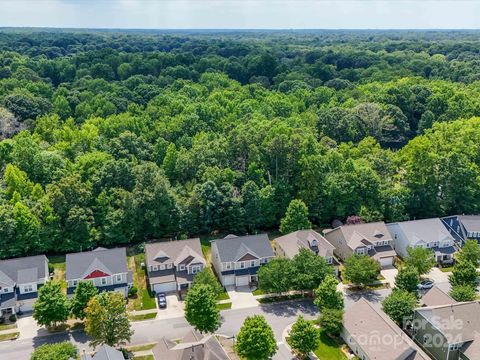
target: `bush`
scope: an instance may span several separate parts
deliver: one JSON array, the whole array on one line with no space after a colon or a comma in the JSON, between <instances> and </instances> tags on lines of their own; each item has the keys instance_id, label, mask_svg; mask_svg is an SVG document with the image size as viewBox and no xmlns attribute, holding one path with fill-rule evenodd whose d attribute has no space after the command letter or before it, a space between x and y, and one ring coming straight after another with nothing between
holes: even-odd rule
<instances>
[{"instance_id":1,"label":"bush","mask_svg":"<svg viewBox=\"0 0 480 360\"><path fill-rule=\"evenodd\" d=\"M77 359L77 348L72 344L67 341L53 344L45 344L35 349L30 358L30 360L53 360L51 359L60 360L68 360L72 358Z\"/></svg>"},{"instance_id":2,"label":"bush","mask_svg":"<svg viewBox=\"0 0 480 360\"><path fill-rule=\"evenodd\" d=\"M15 314L11 314L9 317L9 321L12 322L16 322L17 320L17 318Z\"/></svg>"},{"instance_id":3,"label":"bush","mask_svg":"<svg viewBox=\"0 0 480 360\"><path fill-rule=\"evenodd\" d=\"M128 293L128 297L133 298L135 298L137 295L138 291L137 287L133 286L129 289Z\"/></svg>"},{"instance_id":4,"label":"bush","mask_svg":"<svg viewBox=\"0 0 480 360\"><path fill-rule=\"evenodd\" d=\"M0 317L0 324L3 324L5 321L5 317L1 316L3 317Z\"/></svg>"},{"instance_id":5,"label":"bush","mask_svg":"<svg viewBox=\"0 0 480 360\"><path fill-rule=\"evenodd\" d=\"M48 264L48 270L49 274L52 274L53 273L55 268L54 268L53 264L49 263Z\"/></svg>"}]
</instances>

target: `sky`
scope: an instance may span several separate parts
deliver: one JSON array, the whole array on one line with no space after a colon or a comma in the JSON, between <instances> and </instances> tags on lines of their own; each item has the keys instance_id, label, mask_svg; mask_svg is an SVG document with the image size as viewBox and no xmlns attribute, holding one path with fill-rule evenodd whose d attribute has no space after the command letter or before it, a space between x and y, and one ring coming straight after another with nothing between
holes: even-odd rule
<instances>
[{"instance_id":1,"label":"sky","mask_svg":"<svg viewBox=\"0 0 480 360\"><path fill-rule=\"evenodd\" d=\"M88 28L176 29L476 29L480 28L480 0L435 1L431 0L339 0L335 1L321 0L0 0L0 26Z\"/></svg>"}]
</instances>

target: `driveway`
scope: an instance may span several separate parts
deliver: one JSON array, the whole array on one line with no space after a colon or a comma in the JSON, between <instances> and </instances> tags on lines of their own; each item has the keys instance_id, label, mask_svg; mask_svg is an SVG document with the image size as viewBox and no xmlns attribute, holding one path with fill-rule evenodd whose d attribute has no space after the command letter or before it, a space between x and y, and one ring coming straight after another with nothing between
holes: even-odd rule
<instances>
[{"instance_id":1,"label":"driveway","mask_svg":"<svg viewBox=\"0 0 480 360\"><path fill-rule=\"evenodd\" d=\"M450 272L442 272L439 268L435 267L429 272L429 273L424 276L434 281L435 284L449 282L449 278Z\"/></svg>"},{"instance_id":2,"label":"driveway","mask_svg":"<svg viewBox=\"0 0 480 360\"><path fill-rule=\"evenodd\" d=\"M381 270L381 274L385 279L383 282L389 283L391 288L393 288L395 285L395 278L398 273L398 271L395 267L391 266L390 267L386 267Z\"/></svg>"},{"instance_id":3,"label":"driveway","mask_svg":"<svg viewBox=\"0 0 480 360\"><path fill-rule=\"evenodd\" d=\"M255 307L259 305L258 301L255 299L251 289L247 286L242 287L236 287L238 288L231 287L227 288L227 292L230 298L232 304L231 309L239 309L246 308Z\"/></svg>"},{"instance_id":4,"label":"driveway","mask_svg":"<svg viewBox=\"0 0 480 360\"><path fill-rule=\"evenodd\" d=\"M166 319L180 317L184 317L184 302L179 300L178 296L176 294L166 295L167 308L163 309L158 309L157 319ZM158 307L158 302L156 306Z\"/></svg>"}]
</instances>

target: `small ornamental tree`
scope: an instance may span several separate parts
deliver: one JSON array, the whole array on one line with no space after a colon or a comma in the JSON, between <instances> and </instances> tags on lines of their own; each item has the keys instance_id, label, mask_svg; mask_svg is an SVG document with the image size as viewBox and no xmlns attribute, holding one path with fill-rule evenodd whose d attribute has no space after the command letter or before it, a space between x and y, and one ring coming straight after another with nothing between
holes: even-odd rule
<instances>
[{"instance_id":1,"label":"small ornamental tree","mask_svg":"<svg viewBox=\"0 0 480 360\"><path fill-rule=\"evenodd\" d=\"M452 286L451 291L450 289L449 295L455 300L459 302L464 302L471 301L475 300L477 295L476 288L470 285L454 285L456 286Z\"/></svg>"},{"instance_id":2,"label":"small ornamental tree","mask_svg":"<svg viewBox=\"0 0 480 360\"><path fill-rule=\"evenodd\" d=\"M480 261L480 246L479 246L477 241L475 240L467 240L462 248L459 252L457 256L459 261L465 261L473 263L477 267Z\"/></svg>"},{"instance_id":3,"label":"small ornamental tree","mask_svg":"<svg viewBox=\"0 0 480 360\"><path fill-rule=\"evenodd\" d=\"M85 312L85 332L92 338L91 343L94 346L106 344L110 346L117 346L125 344L130 341L133 334L126 310L126 303L122 293L116 292L103 292L93 297L89 302Z\"/></svg>"},{"instance_id":4,"label":"small ornamental tree","mask_svg":"<svg viewBox=\"0 0 480 360\"><path fill-rule=\"evenodd\" d=\"M386 314L394 321L398 324L401 325L405 319L411 318L412 314L417 302L417 299L415 295L407 291L403 290L394 289L390 295L382 302L383 309Z\"/></svg>"},{"instance_id":5,"label":"small ornamental tree","mask_svg":"<svg viewBox=\"0 0 480 360\"><path fill-rule=\"evenodd\" d=\"M296 352L300 354L302 358L306 356L309 352L314 350L318 347L319 343L319 331L314 327L312 323L306 320L301 316L299 316L296 322L292 326L289 336L288 342L292 349Z\"/></svg>"},{"instance_id":6,"label":"small ornamental tree","mask_svg":"<svg viewBox=\"0 0 480 360\"><path fill-rule=\"evenodd\" d=\"M278 348L276 342L273 331L262 315L254 315L246 318L237 336L234 348L237 354L241 357L247 360L268 360L275 354Z\"/></svg>"},{"instance_id":7,"label":"small ornamental tree","mask_svg":"<svg viewBox=\"0 0 480 360\"><path fill-rule=\"evenodd\" d=\"M328 275L315 291L315 298L314 302L321 312L326 308L331 309L343 309L344 305L344 300L342 292L337 291L338 280L332 275Z\"/></svg>"},{"instance_id":8,"label":"small ornamental tree","mask_svg":"<svg viewBox=\"0 0 480 360\"><path fill-rule=\"evenodd\" d=\"M204 268L204 269L196 274L195 275L193 281L193 286L201 284L208 285L210 286L212 290L218 298L223 293L223 289L221 285L215 276L210 268Z\"/></svg>"},{"instance_id":9,"label":"small ornamental tree","mask_svg":"<svg viewBox=\"0 0 480 360\"><path fill-rule=\"evenodd\" d=\"M283 234L287 234L298 230L307 229L311 228L311 224L308 218L308 208L303 201L297 199L293 199L290 203L283 218L281 219L280 226L280 230Z\"/></svg>"},{"instance_id":10,"label":"small ornamental tree","mask_svg":"<svg viewBox=\"0 0 480 360\"><path fill-rule=\"evenodd\" d=\"M293 281L296 277L291 259L283 258L274 258L265 265L259 268L258 273L258 285L261 290L266 293L281 293L289 291L293 288Z\"/></svg>"},{"instance_id":11,"label":"small ornamental tree","mask_svg":"<svg viewBox=\"0 0 480 360\"><path fill-rule=\"evenodd\" d=\"M420 279L418 272L415 268L411 266L407 266L399 270L398 274L395 278L395 286L397 289L404 290L409 292L416 293L417 289Z\"/></svg>"},{"instance_id":12,"label":"small ornamental tree","mask_svg":"<svg viewBox=\"0 0 480 360\"><path fill-rule=\"evenodd\" d=\"M344 266L345 266L344 276L348 280L354 285L362 287L372 283L372 282L376 281L378 276L380 272L380 265L378 262L366 255L361 255L355 254L346 259Z\"/></svg>"},{"instance_id":13,"label":"small ornamental tree","mask_svg":"<svg viewBox=\"0 0 480 360\"><path fill-rule=\"evenodd\" d=\"M217 296L212 289L210 285L198 284L189 289L185 302L185 317L187 321L199 331L203 333L212 333L218 329L220 325L220 314L216 304Z\"/></svg>"},{"instance_id":14,"label":"small ornamental tree","mask_svg":"<svg viewBox=\"0 0 480 360\"><path fill-rule=\"evenodd\" d=\"M315 255L313 252L306 249L300 249L299 253L293 257L294 278L293 281L295 290L305 290L310 291L315 289L320 285L327 275L333 275L333 270L327 263L323 257Z\"/></svg>"},{"instance_id":15,"label":"small ornamental tree","mask_svg":"<svg viewBox=\"0 0 480 360\"><path fill-rule=\"evenodd\" d=\"M343 322L342 324L344 311L343 309L334 309L324 308L319 317L319 323L322 329L328 334L333 336L337 336L341 333L343 326Z\"/></svg>"},{"instance_id":16,"label":"small ornamental tree","mask_svg":"<svg viewBox=\"0 0 480 360\"><path fill-rule=\"evenodd\" d=\"M407 247L407 256L404 263L408 266L415 268L420 276L428 273L432 268L435 264L434 254L431 249L420 247Z\"/></svg>"},{"instance_id":17,"label":"small ornamental tree","mask_svg":"<svg viewBox=\"0 0 480 360\"><path fill-rule=\"evenodd\" d=\"M38 290L38 297L33 306L33 317L39 325L48 326L56 326L58 322L62 323L67 320L69 313L69 302L67 296L63 291L59 282L55 281L49 281Z\"/></svg>"},{"instance_id":18,"label":"small ornamental tree","mask_svg":"<svg viewBox=\"0 0 480 360\"><path fill-rule=\"evenodd\" d=\"M85 310L89 302L94 296L98 294L98 289L94 286L92 282L88 281L80 281L77 285L73 296L71 300L71 315L76 318L82 320L85 318Z\"/></svg>"},{"instance_id":19,"label":"small ornamental tree","mask_svg":"<svg viewBox=\"0 0 480 360\"><path fill-rule=\"evenodd\" d=\"M477 286L478 274L476 266L472 262L468 261L457 261L449 278L449 281L452 286L461 285L467 285L475 287Z\"/></svg>"},{"instance_id":20,"label":"small ornamental tree","mask_svg":"<svg viewBox=\"0 0 480 360\"><path fill-rule=\"evenodd\" d=\"M34 350L30 357L30 360L68 360L77 358L77 349L74 345L67 341L51 344L45 344L40 346Z\"/></svg>"}]
</instances>

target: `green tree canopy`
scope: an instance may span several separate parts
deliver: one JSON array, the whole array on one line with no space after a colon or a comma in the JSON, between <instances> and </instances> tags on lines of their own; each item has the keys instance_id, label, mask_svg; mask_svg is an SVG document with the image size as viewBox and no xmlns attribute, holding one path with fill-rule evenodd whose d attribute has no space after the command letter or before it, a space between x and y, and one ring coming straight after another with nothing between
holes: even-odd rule
<instances>
[{"instance_id":1,"label":"green tree canopy","mask_svg":"<svg viewBox=\"0 0 480 360\"><path fill-rule=\"evenodd\" d=\"M404 290L409 292L416 293L417 289L420 279L417 269L411 266L407 266L400 269L397 274L395 278L395 287L398 289Z\"/></svg>"},{"instance_id":2,"label":"green tree canopy","mask_svg":"<svg viewBox=\"0 0 480 360\"><path fill-rule=\"evenodd\" d=\"M345 270L344 275L346 279L356 286L362 287L372 283L376 280L380 272L380 266L378 262L366 255L362 255L354 254L345 260Z\"/></svg>"},{"instance_id":3,"label":"green tree canopy","mask_svg":"<svg viewBox=\"0 0 480 360\"><path fill-rule=\"evenodd\" d=\"M195 274L193 281L193 286L202 284L205 285L209 285L217 297L221 295L223 293L223 289L221 285L216 277L210 268L206 267L199 272Z\"/></svg>"},{"instance_id":4,"label":"green tree canopy","mask_svg":"<svg viewBox=\"0 0 480 360\"><path fill-rule=\"evenodd\" d=\"M34 350L30 357L30 360L53 360L51 359L60 360L69 360L73 358L77 358L78 354L77 348L71 343L67 341L51 344L45 344L40 346Z\"/></svg>"},{"instance_id":5,"label":"green tree canopy","mask_svg":"<svg viewBox=\"0 0 480 360\"><path fill-rule=\"evenodd\" d=\"M62 288L60 283L56 281L49 281L38 290L38 297L33 306L33 317L39 325L48 326L55 326L60 322L64 322L67 320L69 313L69 302L67 297Z\"/></svg>"},{"instance_id":6,"label":"green tree canopy","mask_svg":"<svg viewBox=\"0 0 480 360\"><path fill-rule=\"evenodd\" d=\"M93 297L89 302L85 312L85 331L92 339L90 344L97 345L106 344L110 346L118 346L129 342L133 334L127 313L125 300L122 294L118 292L103 292Z\"/></svg>"},{"instance_id":7,"label":"green tree canopy","mask_svg":"<svg viewBox=\"0 0 480 360\"><path fill-rule=\"evenodd\" d=\"M407 256L404 263L408 266L415 268L420 276L428 273L434 265L435 261L433 253L431 249L420 247L407 247Z\"/></svg>"},{"instance_id":8,"label":"green tree canopy","mask_svg":"<svg viewBox=\"0 0 480 360\"><path fill-rule=\"evenodd\" d=\"M315 255L312 251L305 249L300 249L299 253L293 257L294 279L294 286L296 290L314 290L320 285L327 275L332 275L333 271L332 267L328 265L323 257Z\"/></svg>"},{"instance_id":9,"label":"green tree canopy","mask_svg":"<svg viewBox=\"0 0 480 360\"><path fill-rule=\"evenodd\" d=\"M343 309L329 308L324 308L319 316L319 323L321 327L321 330L325 331L326 333L334 336L338 336L341 332L343 328L343 317L344 311Z\"/></svg>"},{"instance_id":10,"label":"green tree canopy","mask_svg":"<svg viewBox=\"0 0 480 360\"><path fill-rule=\"evenodd\" d=\"M209 284L198 284L189 289L185 302L185 317L187 321L199 331L203 333L213 333L220 325L220 315L216 305L217 295Z\"/></svg>"},{"instance_id":11,"label":"green tree canopy","mask_svg":"<svg viewBox=\"0 0 480 360\"><path fill-rule=\"evenodd\" d=\"M472 263L477 267L480 261L480 247L477 241L478 240L467 240L464 245L458 253L456 258L460 261L468 261Z\"/></svg>"},{"instance_id":12,"label":"green tree canopy","mask_svg":"<svg viewBox=\"0 0 480 360\"><path fill-rule=\"evenodd\" d=\"M464 302L471 301L475 300L477 295L477 291L475 287L470 285L453 285L449 293L450 296L455 300L459 302Z\"/></svg>"},{"instance_id":13,"label":"green tree canopy","mask_svg":"<svg viewBox=\"0 0 480 360\"><path fill-rule=\"evenodd\" d=\"M280 231L285 234L299 230L311 228L311 224L308 218L308 209L304 202L297 199L293 199L289 204L285 214L280 223Z\"/></svg>"},{"instance_id":14,"label":"green tree canopy","mask_svg":"<svg viewBox=\"0 0 480 360\"><path fill-rule=\"evenodd\" d=\"M318 329L314 327L312 323L306 320L300 315L292 326L289 336L288 342L291 347L294 351L298 353L302 356L306 356L310 351L315 351L319 344L319 333Z\"/></svg>"},{"instance_id":15,"label":"green tree canopy","mask_svg":"<svg viewBox=\"0 0 480 360\"><path fill-rule=\"evenodd\" d=\"M338 280L332 275L327 275L323 281L318 287L315 291L315 297L314 302L321 312L325 309L343 309L344 303L343 293L337 290Z\"/></svg>"},{"instance_id":16,"label":"green tree canopy","mask_svg":"<svg viewBox=\"0 0 480 360\"><path fill-rule=\"evenodd\" d=\"M283 293L293 289L293 284L292 279L294 279L297 275L294 270L292 260L285 258L274 258L265 265L262 266L258 271L258 285L260 289L266 293Z\"/></svg>"},{"instance_id":17,"label":"green tree canopy","mask_svg":"<svg viewBox=\"0 0 480 360\"><path fill-rule=\"evenodd\" d=\"M98 290L95 286L91 281L79 281L72 297L70 307L71 315L78 319L82 320L86 317L85 310L87 307L88 303L94 296L98 294Z\"/></svg>"},{"instance_id":18,"label":"green tree canopy","mask_svg":"<svg viewBox=\"0 0 480 360\"><path fill-rule=\"evenodd\" d=\"M413 314L413 310L417 303L417 299L415 295L410 292L403 290L395 289L382 303L383 311L394 321L400 325L406 320L410 318Z\"/></svg>"},{"instance_id":19,"label":"green tree canopy","mask_svg":"<svg viewBox=\"0 0 480 360\"><path fill-rule=\"evenodd\" d=\"M277 346L273 331L263 316L259 315L254 315L246 318L236 338L235 345L235 352L241 357L248 360L268 360L277 352Z\"/></svg>"},{"instance_id":20,"label":"green tree canopy","mask_svg":"<svg viewBox=\"0 0 480 360\"><path fill-rule=\"evenodd\" d=\"M467 285L475 287L477 286L478 276L476 265L469 261L457 261L452 271L452 273L449 277L449 281L452 286L461 285Z\"/></svg>"}]
</instances>

